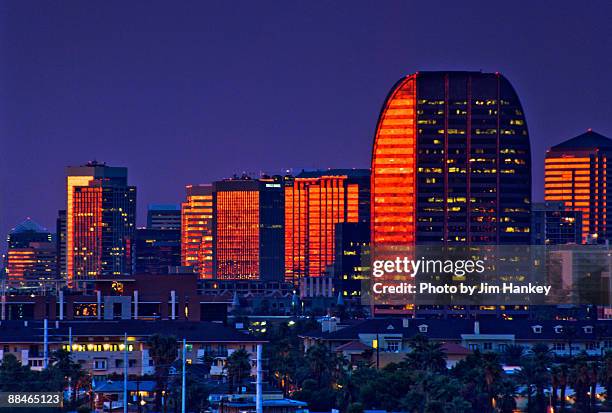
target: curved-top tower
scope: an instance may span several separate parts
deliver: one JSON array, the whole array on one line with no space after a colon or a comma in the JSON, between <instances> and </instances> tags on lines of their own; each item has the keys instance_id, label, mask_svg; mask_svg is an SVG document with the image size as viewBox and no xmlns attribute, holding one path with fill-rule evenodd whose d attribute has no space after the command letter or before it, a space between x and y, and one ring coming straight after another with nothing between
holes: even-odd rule
<instances>
[{"instance_id":1,"label":"curved-top tower","mask_svg":"<svg viewBox=\"0 0 612 413\"><path fill-rule=\"evenodd\" d=\"M418 72L402 79L393 86L383 105L377 125L372 154L371 205L372 244L376 246L450 243L469 244L530 244L531 163L529 137L524 114L516 92L506 78L497 73L465 72Z\"/></svg>"}]
</instances>

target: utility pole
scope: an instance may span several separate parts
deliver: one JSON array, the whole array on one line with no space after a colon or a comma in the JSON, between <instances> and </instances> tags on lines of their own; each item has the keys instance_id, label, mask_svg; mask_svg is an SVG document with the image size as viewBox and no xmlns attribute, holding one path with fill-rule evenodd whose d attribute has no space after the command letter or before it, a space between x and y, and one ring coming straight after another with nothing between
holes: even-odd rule
<instances>
[{"instance_id":1,"label":"utility pole","mask_svg":"<svg viewBox=\"0 0 612 413\"><path fill-rule=\"evenodd\" d=\"M128 350L127 337L127 333L124 333L124 383L123 394L124 398L123 409L124 413L128 413Z\"/></svg>"},{"instance_id":2,"label":"utility pole","mask_svg":"<svg viewBox=\"0 0 612 413\"><path fill-rule=\"evenodd\" d=\"M44 320L44 343L43 354L44 358L43 363L44 368L47 369L48 367L49 358L48 347L48 320L46 317Z\"/></svg>"},{"instance_id":3,"label":"utility pole","mask_svg":"<svg viewBox=\"0 0 612 413\"><path fill-rule=\"evenodd\" d=\"M262 385L263 377L262 354L262 344L257 344L257 357L256 361L257 365L256 388L256 413L263 413L263 402Z\"/></svg>"},{"instance_id":4,"label":"utility pole","mask_svg":"<svg viewBox=\"0 0 612 413\"><path fill-rule=\"evenodd\" d=\"M379 368L379 354L380 344L379 339L379 335L377 332L376 337L376 365L377 371Z\"/></svg>"},{"instance_id":5,"label":"utility pole","mask_svg":"<svg viewBox=\"0 0 612 413\"><path fill-rule=\"evenodd\" d=\"M187 339L183 338L182 347L182 380L181 401L181 412L186 413L186 340Z\"/></svg>"}]
</instances>

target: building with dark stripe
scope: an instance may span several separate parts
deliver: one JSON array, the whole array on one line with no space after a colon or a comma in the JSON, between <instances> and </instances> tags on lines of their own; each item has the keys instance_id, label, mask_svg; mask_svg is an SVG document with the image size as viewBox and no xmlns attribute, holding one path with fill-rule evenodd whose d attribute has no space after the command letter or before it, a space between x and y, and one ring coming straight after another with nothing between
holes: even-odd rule
<instances>
[{"instance_id":1,"label":"building with dark stripe","mask_svg":"<svg viewBox=\"0 0 612 413\"><path fill-rule=\"evenodd\" d=\"M376 128L372 159L372 242L374 246L428 244L528 244L530 239L531 165L529 136L524 113L517 94L507 79L499 73L461 72L420 72L405 77L395 84L384 102Z\"/></svg>"}]
</instances>

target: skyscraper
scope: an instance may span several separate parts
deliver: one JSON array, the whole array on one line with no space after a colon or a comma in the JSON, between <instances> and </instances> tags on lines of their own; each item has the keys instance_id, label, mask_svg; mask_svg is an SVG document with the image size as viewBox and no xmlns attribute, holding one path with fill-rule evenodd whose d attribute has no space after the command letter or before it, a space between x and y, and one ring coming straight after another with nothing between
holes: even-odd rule
<instances>
[{"instance_id":1,"label":"skyscraper","mask_svg":"<svg viewBox=\"0 0 612 413\"><path fill-rule=\"evenodd\" d=\"M138 228L135 235L135 246L134 250L135 260L135 274L169 274L169 267L175 267L181 265L181 231L178 229L160 229Z\"/></svg>"},{"instance_id":2,"label":"skyscraper","mask_svg":"<svg viewBox=\"0 0 612 413\"><path fill-rule=\"evenodd\" d=\"M158 229L167 230L165 229L177 230L181 230L181 206L173 204L153 204L148 206L147 217L147 229Z\"/></svg>"},{"instance_id":3,"label":"skyscraper","mask_svg":"<svg viewBox=\"0 0 612 413\"><path fill-rule=\"evenodd\" d=\"M211 184L205 185L188 185L186 188L186 201L182 203L181 210L181 265L193 267L202 279L209 279L213 278L214 271L213 264L213 215L214 211L213 200L213 189Z\"/></svg>"},{"instance_id":4,"label":"skyscraper","mask_svg":"<svg viewBox=\"0 0 612 413\"><path fill-rule=\"evenodd\" d=\"M13 229L9 234L7 238L8 243L7 260L7 277L10 283L36 282L55 279L56 275L56 247L52 235L49 231L32 220L28 218Z\"/></svg>"},{"instance_id":5,"label":"skyscraper","mask_svg":"<svg viewBox=\"0 0 612 413\"><path fill-rule=\"evenodd\" d=\"M547 245L580 244L582 241L582 212L566 209L563 202L546 202L544 203L533 203L532 208L532 227L531 231L532 237L531 245Z\"/></svg>"},{"instance_id":6,"label":"skyscraper","mask_svg":"<svg viewBox=\"0 0 612 413\"><path fill-rule=\"evenodd\" d=\"M66 210L58 210L58 216L56 220L56 249L57 253L56 276L57 280L66 280L67 276L66 265Z\"/></svg>"},{"instance_id":7,"label":"skyscraper","mask_svg":"<svg viewBox=\"0 0 612 413\"><path fill-rule=\"evenodd\" d=\"M372 242L374 246L395 245L470 243L475 244L529 244L530 238L531 163L529 137L524 114L518 96L506 78L497 73L465 72L420 72L405 77L395 84L384 102L377 125L372 154Z\"/></svg>"},{"instance_id":8,"label":"skyscraper","mask_svg":"<svg viewBox=\"0 0 612 413\"><path fill-rule=\"evenodd\" d=\"M284 274L284 195L283 178L279 177L254 179L244 177L214 182L214 242L215 274L217 279L232 279L282 281Z\"/></svg>"},{"instance_id":9,"label":"skyscraper","mask_svg":"<svg viewBox=\"0 0 612 413\"><path fill-rule=\"evenodd\" d=\"M287 180L285 190L285 281L296 284L303 277L317 277L327 273L332 276L335 256L335 234L336 224L347 222L353 223L364 222L369 223L370 217L369 201L370 193L370 171L366 169L332 169L299 173L295 178Z\"/></svg>"},{"instance_id":10,"label":"skyscraper","mask_svg":"<svg viewBox=\"0 0 612 413\"><path fill-rule=\"evenodd\" d=\"M127 167L111 167L95 162L91 162L83 166L67 168L66 247L66 270L69 283L75 280L88 280L107 275L132 274L132 252L135 228L136 206L136 188L127 184Z\"/></svg>"},{"instance_id":11,"label":"skyscraper","mask_svg":"<svg viewBox=\"0 0 612 413\"><path fill-rule=\"evenodd\" d=\"M609 187L612 178L608 164L608 160L612 155L612 140L589 129L587 132L550 148L546 153L545 166L545 201L561 201L568 210L582 211L582 234L584 242L603 243L612 237L612 223L607 219L610 215L612 206L608 201Z\"/></svg>"},{"instance_id":12,"label":"skyscraper","mask_svg":"<svg viewBox=\"0 0 612 413\"><path fill-rule=\"evenodd\" d=\"M369 266L366 264L369 263L370 229L368 222L344 222L336 225L335 238L335 250L336 257L334 263L334 276L337 289L344 297L351 298L360 298L362 290L362 281L368 278Z\"/></svg>"}]
</instances>

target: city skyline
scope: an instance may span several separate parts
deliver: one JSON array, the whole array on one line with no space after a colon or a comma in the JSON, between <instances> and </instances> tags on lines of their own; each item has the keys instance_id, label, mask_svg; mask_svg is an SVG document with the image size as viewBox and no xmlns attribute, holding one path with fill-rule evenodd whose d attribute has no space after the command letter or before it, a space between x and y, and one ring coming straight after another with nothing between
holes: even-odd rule
<instances>
[{"instance_id":1,"label":"city skyline","mask_svg":"<svg viewBox=\"0 0 612 413\"><path fill-rule=\"evenodd\" d=\"M28 216L52 229L57 211L65 205L62 168L95 159L130 168L132 184L139 188L138 226L144 225L148 203L180 203L185 185L209 182L244 171L277 173L289 168L368 168L377 115L391 81L420 69L501 71L513 84L522 100L533 143L533 201L543 200L543 164L544 150L589 128L609 137L611 132L608 116L611 104L602 97L610 80L604 76L609 55L602 53L609 41L604 15L609 4L595 2L576 10L566 1L551 7L537 5L525 10L480 4L478 16L459 8L448 8L439 15L446 27L433 34L422 21L403 25L396 15L407 13L426 15L434 9L428 6L397 4L376 7L361 3L348 10L338 6L317 6L310 12L295 6L275 6L284 18L265 19L266 5L254 11L263 20L256 22L241 20L231 24L234 31L214 25L212 20L236 17L232 8L191 5L173 9L169 20L158 3L145 9L130 4L121 18L102 8L93 12L78 3L63 10L41 5L40 14L30 15L31 6L13 4L2 7L1 18L7 20L2 51L13 64L3 67L0 81L7 84L0 105L2 136L7 142L3 160L2 205L0 231L4 234ZM61 28L47 22L67 13L84 24ZM451 39L447 36L466 22L464 39ZM220 33L233 33L219 45L212 45ZM253 47L241 46L253 33L256 37ZM434 46L443 38L449 43L437 53ZM337 26L340 16L353 17L341 26ZM491 54L503 44L508 53ZM45 61L46 73L40 73L38 63ZM129 20L140 12L148 19ZM105 36L107 26L114 30L115 35ZM477 49L464 40L477 40ZM228 123L239 112L240 121ZM295 30L281 30L288 25L295 25ZM166 31L156 32L152 27L164 27ZM278 105L277 98L290 104Z\"/></svg>"}]
</instances>

